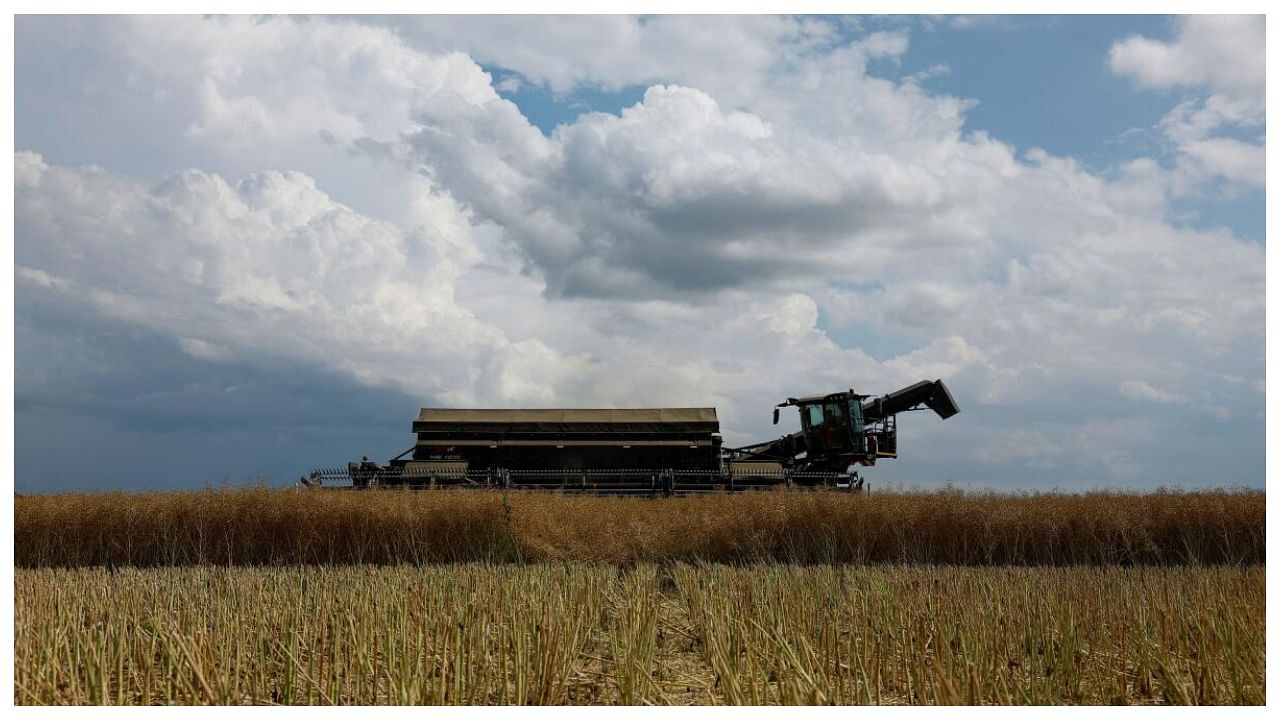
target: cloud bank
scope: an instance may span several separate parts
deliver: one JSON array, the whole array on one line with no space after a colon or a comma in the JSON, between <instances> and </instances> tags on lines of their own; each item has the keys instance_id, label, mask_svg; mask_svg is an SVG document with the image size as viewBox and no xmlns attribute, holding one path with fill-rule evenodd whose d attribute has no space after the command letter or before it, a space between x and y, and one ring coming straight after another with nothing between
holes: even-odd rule
<instances>
[{"instance_id":1,"label":"cloud bank","mask_svg":"<svg viewBox=\"0 0 1280 720\"><path fill-rule=\"evenodd\" d=\"M1263 405L1264 249L1223 229L1196 230L1180 222L1180 200L1208 182L1259 188L1262 140L1225 134L1262 126L1261 48L1256 22L1180 19L1172 41L1124 38L1109 53L1110 68L1143 87L1204 92L1173 107L1160 126L1179 157L1172 167L1144 158L1094 172L1068 157L1024 152L964 124L970 100L924 91L912 80L878 76L869 67L910 52L908 32L867 33L824 20L590 18L572 22L556 36L513 31L505 18L360 22L320 18L23 18L18 24L19 103L47 112L91 109L111 122L80 139L80 153L109 165L56 159L74 145L42 141L80 126L64 115L14 156L19 400L77 411L77 397L57 390L71 376L106 386L123 373L130 346L95 364L93 342L68 341L85 322L132 329L173 347L171 365L298 370L417 402L462 405L718 405L729 443L768 437L767 407L785 396L848 387L883 392L925 377L945 377L966 411L954 421L904 423L904 449L924 456L885 470L887 477L1049 485L1196 483L1207 461L1169 450L1206 443L1253 452L1239 467L1261 467L1250 442ZM639 102L616 113L587 113L544 134L502 95L481 61L550 91L649 84ZM48 61L53 69L38 89L23 70ZM93 58L93 62L54 62L55 55Z\"/></svg>"}]
</instances>

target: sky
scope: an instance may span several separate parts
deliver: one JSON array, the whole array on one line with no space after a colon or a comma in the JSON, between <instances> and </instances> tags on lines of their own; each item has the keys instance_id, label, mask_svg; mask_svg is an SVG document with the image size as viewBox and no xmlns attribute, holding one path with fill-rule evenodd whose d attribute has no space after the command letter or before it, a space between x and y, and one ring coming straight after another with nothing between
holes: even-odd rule
<instances>
[{"instance_id":1,"label":"sky","mask_svg":"<svg viewBox=\"0 0 1280 720\"><path fill-rule=\"evenodd\" d=\"M900 418L900 457L868 471L873 486L1062 490L1265 485L1265 26L1262 16L948 17L20 17L15 18L15 487L20 493L289 483L312 467L394 456L411 445L410 422L419 407L717 407L727 445L764 440L799 426L795 416L771 426L771 406L787 397L851 388L878 395L922 379L944 379L962 410L945 422L926 412Z\"/></svg>"}]
</instances>

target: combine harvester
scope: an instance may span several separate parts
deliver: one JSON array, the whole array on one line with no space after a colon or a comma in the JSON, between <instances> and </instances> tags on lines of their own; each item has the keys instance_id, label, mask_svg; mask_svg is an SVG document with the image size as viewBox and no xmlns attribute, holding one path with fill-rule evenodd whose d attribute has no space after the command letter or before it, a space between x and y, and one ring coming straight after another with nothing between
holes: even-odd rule
<instances>
[{"instance_id":1,"label":"combine harvester","mask_svg":"<svg viewBox=\"0 0 1280 720\"><path fill-rule=\"evenodd\" d=\"M662 495L771 488L779 486L822 487L859 491L863 483L854 467L875 465L878 459L897 458L897 414L928 407L944 420L960 412L942 380L922 381L878 398L849 391L787 399L774 408L773 422L777 425L781 407L798 407L802 430L773 440L736 448L723 448L716 408L582 409L467 409L423 408L411 427L417 438L416 444L383 466L366 460L345 467L317 469L299 481L310 488L510 488L617 494Z\"/></svg>"}]
</instances>

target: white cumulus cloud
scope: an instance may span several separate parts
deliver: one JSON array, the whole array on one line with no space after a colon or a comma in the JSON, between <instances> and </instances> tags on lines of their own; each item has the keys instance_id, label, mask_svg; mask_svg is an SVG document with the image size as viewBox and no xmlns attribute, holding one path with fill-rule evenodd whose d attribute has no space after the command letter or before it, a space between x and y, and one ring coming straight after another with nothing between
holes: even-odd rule
<instances>
[{"instance_id":1,"label":"white cumulus cloud","mask_svg":"<svg viewBox=\"0 0 1280 720\"><path fill-rule=\"evenodd\" d=\"M1265 113L1265 17L1261 15L1196 15L1176 18L1173 39L1167 42L1136 35L1113 44L1109 54L1110 67L1116 73L1130 77L1141 86L1151 88L1205 90L1209 93L1181 102L1160 121L1160 129L1181 155L1183 171L1191 176L1190 180L1219 177L1254 188L1265 187L1265 143L1262 136ZM1226 130L1247 135L1245 139L1225 135Z\"/></svg>"}]
</instances>

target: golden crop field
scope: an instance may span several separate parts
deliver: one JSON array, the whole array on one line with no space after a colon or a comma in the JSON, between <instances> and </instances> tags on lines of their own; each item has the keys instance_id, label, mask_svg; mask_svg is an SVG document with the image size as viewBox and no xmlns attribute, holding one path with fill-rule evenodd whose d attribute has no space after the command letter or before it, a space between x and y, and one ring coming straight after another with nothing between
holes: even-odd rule
<instances>
[{"instance_id":1,"label":"golden crop field","mask_svg":"<svg viewBox=\"0 0 1280 720\"><path fill-rule=\"evenodd\" d=\"M1260 567L1019 568L664 565L646 563L624 568L599 564L119 569L21 569L15 587L15 696L22 704L107 703L389 703L538 704L841 703L911 704L956 703L1265 703L1264 569Z\"/></svg>"},{"instance_id":2,"label":"golden crop field","mask_svg":"<svg viewBox=\"0 0 1280 720\"><path fill-rule=\"evenodd\" d=\"M654 562L913 563L980 565L1244 564L1265 562L1265 495L1262 491L1056 494L1011 494L940 492L854 494L780 491L665 499L620 498L484 491L346 491L260 490L46 495L15 497L15 564L20 567L350 564L469 562Z\"/></svg>"},{"instance_id":3,"label":"golden crop field","mask_svg":"<svg viewBox=\"0 0 1280 720\"><path fill-rule=\"evenodd\" d=\"M322 703L591 704L1265 703L1265 494L1258 491L1057 494L768 492L669 499L636 499L471 491L334 492L256 489L132 494L71 494L15 497L15 697L20 704Z\"/></svg>"}]
</instances>

